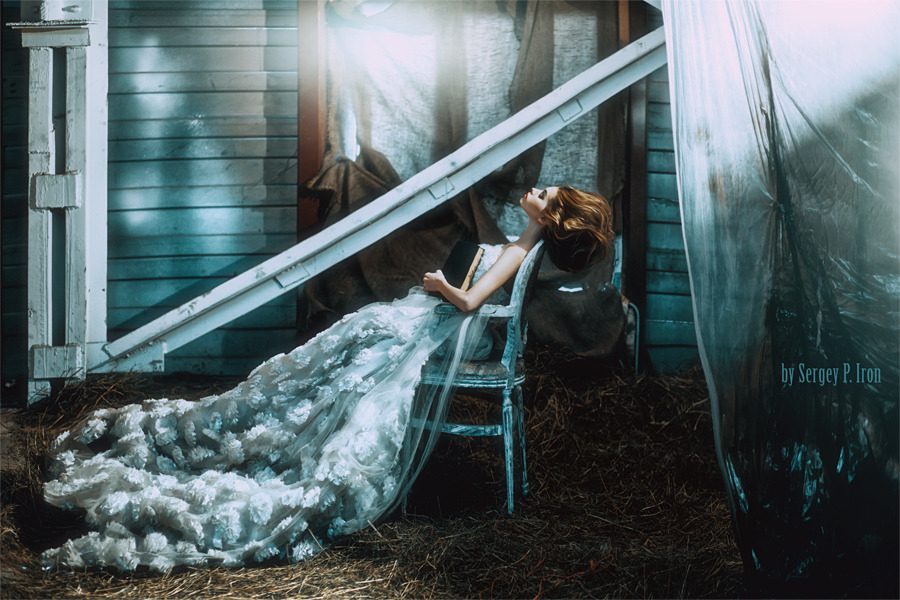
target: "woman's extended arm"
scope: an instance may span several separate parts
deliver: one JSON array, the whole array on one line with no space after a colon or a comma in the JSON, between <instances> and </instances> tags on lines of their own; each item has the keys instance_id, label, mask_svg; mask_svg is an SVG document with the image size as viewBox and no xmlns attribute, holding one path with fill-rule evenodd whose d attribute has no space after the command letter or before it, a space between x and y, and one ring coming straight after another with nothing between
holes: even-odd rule
<instances>
[{"instance_id":1,"label":"woman's extended arm","mask_svg":"<svg viewBox=\"0 0 900 600\"><path fill-rule=\"evenodd\" d=\"M540 238L541 228L538 224L532 221L517 241L506 245L498 258L486 273L468 290L464 291L447 283L441 271L426 274L423 279L423 286L426 291L435 291L440 293L450 302L462 311L467 312L478 308L492 293L498 289L515 274L527 253L537 242Z\"/></svg>"}]
</instances>

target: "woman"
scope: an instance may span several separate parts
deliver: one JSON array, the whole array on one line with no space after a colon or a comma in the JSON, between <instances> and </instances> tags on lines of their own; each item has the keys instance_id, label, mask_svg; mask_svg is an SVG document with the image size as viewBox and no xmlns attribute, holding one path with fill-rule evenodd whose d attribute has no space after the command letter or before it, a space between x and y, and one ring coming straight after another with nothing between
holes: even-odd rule
<instances>
[{"instance_id":1,"label":"woman","mask_svg":"<svg viewBox=\"0 0 900 600\"><path fill-rule=\"evenodd\" d=\"M52 445L45 498L55 506L85 508L87 523L98 530L43 553L47 565L110 565L130 570L142 564L161 571L179 564L236 564L278 556L301 561L336 536L359 530L388 513L407 492L436 439L420 426L428 419L442 419L451 393L448 386L425 388L417 384L422 367L435 350L445 345L444 367L451 377L460 361L470 358L484 327L484 318L472 312L515 273L527 252L543 237L550 257L561 268L580 269L607 255L612 237L610 207L602 197L564 186L525 193L520 203L530 221L519 239L483 257L479 278L467 292L449 285L440 271L424 275L423 290L438 292L464 312L441 321L433 313L440 300L415 288L404 300L372 304L351 314L291 353L276 356L259 366L235 389L194 402L163 399L94 412L81 427L60 436Z\"/></svg>"}]
</instances>

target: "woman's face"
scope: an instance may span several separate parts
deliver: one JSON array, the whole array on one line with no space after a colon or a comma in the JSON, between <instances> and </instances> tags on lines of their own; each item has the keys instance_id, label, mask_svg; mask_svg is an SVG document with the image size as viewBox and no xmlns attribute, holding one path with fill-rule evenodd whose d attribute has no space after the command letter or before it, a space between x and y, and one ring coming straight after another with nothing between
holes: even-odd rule
<instances>
[{"instance_id":1,"label":"woman's face","mask_svg":"<svg viewBox=\"0 0 900 600\"><path fill-rule=\"evenodd\" d=\"M534 188L529 192L524 195L520 201L520 205L526 214L532 219L543 225L545 221L544 216L544 212L547 208L548 202L556 196L557 191L557 187L548 187L542 190Z\"/></svg>"}]
</instances>

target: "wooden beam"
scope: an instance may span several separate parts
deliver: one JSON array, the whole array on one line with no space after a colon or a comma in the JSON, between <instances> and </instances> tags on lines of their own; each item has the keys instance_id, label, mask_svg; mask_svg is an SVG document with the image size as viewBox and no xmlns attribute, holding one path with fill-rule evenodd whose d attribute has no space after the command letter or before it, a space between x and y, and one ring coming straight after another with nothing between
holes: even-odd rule
<instances>
[{"instance_id":1,"label":"wooden beam","mask_svg":"<svg viewBox=\"0 0 900 600\"><path fill-rule=\"evenodd\" d=\"M298 0L298 168L297 182L302 186L321 169L325 148L326 109L325 98L325 47L324 0ZM300 232L318 221L319 200L301 192L298 196L297 215L297 227Z\"/></svg>"},{"instance_id":2,"label":"wooden beam","mask_svg":"<svg viewBox=\"0 0 900 600\"><path fill-rule=\"evenodd\" d=\"M51 255L52 224L50 211L37 208L35 201L36 188L35 175L51 173L52 152L51 147L52 111L51 101L52 87L52 48L31 47L29 51L28 148L28 164L29 176L27 309L28 313L29 379L26 393L29 403L50 393L50 381L35 379L31 374L35 365L29 349L36 345L52 346L53 342L51 327L52 304Z\"/></svg>"},{"instance_id":3,"label":"wooden beam","mask_svg":"<svg viewBox=\"0 0 900 600\"><path fill-rule=\"evenodd\" d=\"M449 155L338 222L287 250L105 346L109 360L101 364L90 364L89 369L95 371L115 371L125 369L161 368L159 357L296 287L316 275L374 243L421 215L455 196L525 151L666 63L665 32L660 28L590 68Z\"/></svg>"},{"instance_id":4,"label":"wooden beam","mask_svg":"<svg viewBox=\"0 0 900 600\"><path fill-rule=\"evenodd\" d=\"M647 82L644 78L631 86L628 103L626 133L627 147L627 161L623 213L623 229L625 240L623 251L623 280L622 293L642 311L646 305L646 264L647 260L646 203L647 178L646 153ZM646 5L642 2L628 2L627 26L629 38L633 39L642 35L645 28L645 15ZM640 349L644 347L642 341L638 340Z\"/></svg>"}]
</instances>

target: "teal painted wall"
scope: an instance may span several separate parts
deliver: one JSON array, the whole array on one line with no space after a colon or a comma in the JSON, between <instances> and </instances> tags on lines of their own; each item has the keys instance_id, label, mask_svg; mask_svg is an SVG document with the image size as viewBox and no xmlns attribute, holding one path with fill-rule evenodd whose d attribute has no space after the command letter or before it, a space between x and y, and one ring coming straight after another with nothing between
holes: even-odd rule
<instances>
[{"instance_id":1,"label":"teal painted wall","mask_svg":"<svg viewBox=\"0 0 900 600\"><path fill-rule=\"evenodd\" d=\"M111 341L292 245L296 241L297 133L297 12L295 0L207 0L155 1L134 0L110 3L109 134L109 249L108 326ZM287 294L167 355L166 371L211 374L245 374L264 358L294 347L296 328L295 294Z\"/></svg>"},{"instance_id":2,"label":"teal painted wall","mask_svg":"<svg viewBox=\"0 0 900 600\"><path fill-rule=\"evenodd\" d=\"M652 368L660 372L675 372L699 361L677 190L668 73L666 66L649 75L647 94L647 197L646 213L647 241L646 304L641 310L645 345L648 351ZM663 25L661 15L656 9L648 9L648 23L651 30Z\"/></svg>"}]
</instances>

